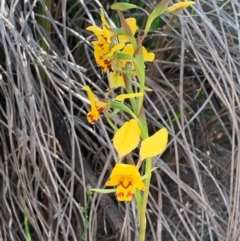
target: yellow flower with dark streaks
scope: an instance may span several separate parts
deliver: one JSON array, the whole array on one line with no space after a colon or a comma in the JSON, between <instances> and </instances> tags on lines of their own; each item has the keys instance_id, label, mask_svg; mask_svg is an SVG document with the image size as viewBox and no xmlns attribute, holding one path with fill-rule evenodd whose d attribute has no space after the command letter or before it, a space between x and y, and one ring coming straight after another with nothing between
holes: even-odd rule
<instances>
[{"instance_id":1,"label":"yellow flower with dark streaks","mask_svg":"<svg viewBox=\"0 0 240 241\"><path fill-rule=\"evenodd\" d=\"M97 38L98 39L92 42L94 50L94 56L98 66L102 68L102 73L104 73L112 68L114 59L114 52L119 51L124 48L125 44L128 40L124 35L115 36L114 29L112 29L110 25L107 21L101 8L101 14L102 26L101 28L97 26L90 26L86 29L94 33L94 34ZM133 35L135 34L137 30L136 19L132 18L129 18L125 20L128 23Z\"/></svg>"},{"instance_id":2,"label":"yellow flower with dark streaks","mask_svg":"<svg viewBox=\"0 0 240 241\"><path fill-rule=\"evenodd\" d=\"M134 189L136 188L142 191L146 190L145 189L145 185L141 179L141 176L136 166L127 164L117 163L113 169L109 180L106 184L106 186L117 186L116 193L116 197L118 201L131 201L134 196Z\"/></svg>"},{"instance_id":3,"label":"yellow flower with dark streaks","mask_svg":"<svg viewBox=\"0 0 240 241\"><path fill-rule=\"evenodd\" d=\"M90 100L91 109L88 113L87 115L87 119L89 123L93 124L94 123L98 120L101 113L105 111L108 107L108 103L103 101L101 101L97 98L95 98L93 93L89 86L83 86L82 89L86 91L88 96L89 102Z\"/></svg>"},{"instance_id":4,"label":"yellow flower with dark streaks","mask_svg":"<svg viewBox=\"0 0 240 241\"><path fill-rule=\"evenodd\" d=\"M99 118L100 114L104 112L109 109L111 101L125 102L124 101L125 99L136 98L134 97L139 97L143 96L143 93L138 93L122 94L118 95L113 99L102 99L102 100L95 97L90 87L86 85L81 88L86 91L90 102L91 110L88 112L87 117L88 122L92 124L96 122Z\"/></svg>"}]
</instances>

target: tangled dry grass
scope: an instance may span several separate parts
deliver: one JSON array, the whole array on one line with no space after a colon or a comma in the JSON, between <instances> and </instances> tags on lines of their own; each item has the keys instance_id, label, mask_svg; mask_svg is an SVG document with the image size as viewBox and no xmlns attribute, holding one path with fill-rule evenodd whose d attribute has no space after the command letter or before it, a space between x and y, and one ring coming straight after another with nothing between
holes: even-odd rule
<instances>
[{"instance_id":1,"label":"tangled dry grass","mask_svg":"<svg viewBox=\"0 0 240 241\"><path fill-rule=\"evenodd\" d=\"M90 43L92 37L84 28L90 25L99 23L98 8L103 7L110 17L116 16L109 9L109 1L52 1L52 6L47 6L44 1L19 1L1 0L0 5L0 181L0 240L12 241L23 240L67 240L137 240L137 221L135 204L117 203L113 195L89 194L87 186L103 187L116 160L111 144L112 132L103 119L93 126L87 124L85 116L88 105L85 95L80 89L83 84L91 85L99 93L103 93L106 88L106 83L95 64ZM147 218L147 240L171 240L232 241L240 239L240 206L239 202L240 190L239 109L240 103L240 5L238 0L210 0L197 2L192 12L182 11L175 17L163 16L163 27L152 32L147 41L154 44L154 50L157 57L153 65L147 65L147 85L154 90L147 96L145 105L149 125L152 131L163 125L167 127L171 136L167 151L160 157L153 160L158 167L153 176ZM154 7L151 0L139 2L149 11ZM133 12L126 14L134 15L143 22L147 19L140 13ZM40 24L41 18L46 20L48 27ZM116 121L122 122L126 116L122 115ZM42 16L39 11L39 6L44 10Z\"/></svg>"}]
</instances>

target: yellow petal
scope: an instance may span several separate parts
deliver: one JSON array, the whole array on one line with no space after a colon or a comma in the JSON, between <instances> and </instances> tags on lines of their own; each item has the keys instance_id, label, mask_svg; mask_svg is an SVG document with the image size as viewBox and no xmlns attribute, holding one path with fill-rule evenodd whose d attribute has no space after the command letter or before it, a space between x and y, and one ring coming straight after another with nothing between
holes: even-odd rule
<instances>
[{"instance_id":1,"label":"yellow petal","mask_svg":"<svg viewBox=\"0 0 240 241\"><path fill-rule=\"evenodd\" d=\"M148 52L146 48L143 45L142 47L143 54L144 60L144 61L151 62L154 60L155 56L155 54L151 52ZM129 55L133 56L134 52L133 46L131 44L127 44L122 51L122 53L125 53Z\"/></svg>"},{"instance_id":2,"label":"yellow petal","mask_svg":"<svg viewBox=\"0 0 240 241\"><path fill-rule=\"evenodd\" d=\"M124 79L122 75L114 71L112 72L110 72L109 75L109 81L110 89L114 89L120 87L125 87L125 84Z\"/></svg>"},{"instance_id":3,"label":"yellow petal","mask_svg":"<svg viewBox=\"0 0 240 241\"><path fill-rule=\"evenodd\" d=\"M154 60L155 56L155 54L151 52L148 52L145 47L142 46L143 53L144 59L144 61L151 62Z\"/></svg>"},{"instance_id":4,"label":"yellow petal","mask_svg":"<svg viewBox=\"0 0 240 241\"><path fill-rule=\"evenodd\" d=\"M110 26L107 21L104 15L103 9L100 9L101 15L101 20L104 25L108 28L110 28Z\"/></svg>"},{"instance_id":5,"label":"yellow petal","mask_svg":"<svg viewBox=\"0 0 240 241\"><path fill-rule=\"evenodd\" d=\"M137 31L138 27L136 23L136 19L134 18L127 18L126 21L128 24L131 30L133 35L135 35L136 31Z\"/></svg>"},{"instance_id":6,"label":"yellow petal","mask_svg":"<svg viewBox=\"0 0 240 241\"><path fill-rule=\"evenodd\" d=\"M104 73L108 70L111 69L112 63L107 56L107 55L109 51L109 45L106 41L105 43L101 41L94 41L92 42L94 49L94 56L98 66L100 66L102 68L102 72Z\"/></svg>"},{"instance_id":7,"label":"yellow petal","mask_svg":"<svg viewBox=\"0 0 240 241\"><path fill-rule=\"evenodd\" d=\"M82 89L86 91L88 96L89 102L90 100L91 108L95 108L95 106L96 100L92 91L89 86L85 85L87 86L83 86Z\"/></svg>"},{"instance_id":8,"label":"yellow petal","mask_svg":"<svg viewBox=\"0 0 240 241\"><path fill-rule=\"evenodd\" d=\"M136 178L142 179L141 178L141 176L138 170L135 165L126 164L120 163L116 163L115 167L114 167L110 176L110 178L113 178L115 176L127 175L132 176Z\"/></svg>"},{"instance_id":9,"label":"yellow petal","mask_svg":"<svg viewBox=\"0 0 240 241\"><path fill-rule=\"evenodd\" d=\"M105 41L107 41L110 45L111 41L112 33L104 24L103 28L103 32L101 38L105 39Z\"/></svg>"},{"instance_id":10,"label":"yellow petal","mask_svg":"<svg viewBox=\"0 0 240 241\"><path fill-rule=\"evenodd\" d=\"M120 181L121 175L112 175L111 173L110 179L107 181L106 186L115 186L119 185Z\"/></svg>"},{"instance_id":11,"label":"yellow petal","mask_svg":"<svg viewBox=\"0 0 240 241\"><path fill-rule=\"evenodd\" d=\"M138 189L142 191L146 190L145 189L145 185L141 178L139 178L134 176L132 177L133 179L133 186Z\"/></svg>"},{"instance_id":12,"label":"yellow petal","mask_svg":"<svg viewBox=\"0 0 240 241\"><path fill-rule=\"evenodd\" d=\"M126 21L130 28L133 36L134 36L138 28L137 24L136 23L136 19L134 18L127 18ZM118 38L120 43L125 43L129 41L127 37L124 35L119 35Z\"/></svg>"},{"instance_id":13,"label":"yellow petal","mask_svg":"<svg viewBox=\"0 0 240 241\"><path fill-rule=\"evenodd\" d=\"M140 151L140 159L142 160L148 157L152 157L161 154L166 148L168 140L168 132L166 128L162 128L153 135L143 140L141 144Z\"/></svg>"},{"instance_id":14,"label":"yellow petal","mask_svg":"<svg viewBox=\"0 0 240 241\"><path fill-rule=\"evenodd\" d=\"M99 27L97 26L90 26L85 29L92 32L98 37L99 39L101 35L103 30Z\"/></svg>"},{"instance_id":15,"label":"yellow petal","mask_svg":"<svg viewBox=\"0 0 240 241\"><path fill-rule=\"evenodd\" d=\"M137 122L135 119L133 119L129 121L124 123L122 127L116 131L116 132L113 139L113 144L115 148L118 153L119 158L121 158L132 151L132 150L136 148L139 142L140 138L140 134L141 132Z\"/></svg>"},{"instance_id":16,"label":"yellow petal","mask_svg":"<svg viewBox=\"0 0 240 241\"><path fill-rule=\"evenodd\" d=\"M109 103L103 101L97 100L96 99L95 105L98 112L101 113L108 109L109 105Z\"/></svg>"},{"instance_id":17,"label":"yellow petal","mask_svg":"<svg viewBox=\"0 0 240 241\"><path fill-rule=\"evenodd\" d=\"M134 196L134 187L130 185L126 188L125 188L121 185L120 184L117 188L116 193L116 197L118 201L131 201Z\"/></svg>"},{"instance_id":18,"label":"yellow petal","mask_svg":"<svg viewBox=\"0 0 240 241\"><path fill-rule=\"evenodd\" d=\"M94 48L94 54L100 55L99 56L108 54L110 50L109 49L109 45L106 41L102 40L98 40L96 41L92 41L92 44Z\"/></svg>"},{"instance_id":19,"label":"yellow petal","mask_svg":"<svg viewBox=\"0 0 240 241\"><path fill-rule=\"evenodd\" d=\"M116 44L111 50L110 53L107 54L107 57L111 58L116 51L121 50L124 46L124 44L122 43L118 43L120 44Z\"/></svg>"},{"instance_id":20,"label":"yellow petal","mask_svg":"<svg viewBox=\"0 0 240 241\"><path fill-rule=\"evenodd\" d=\"M88 122L92 124L96 122L99 118L100 114L99 113L96 109L92 109L92 110L88 112L87 117Z\"/></svg>"},{"instance_id":21,"label":"yellow petal","mask_svg":"<svg viewBox=\"0 0 240 241\"><path fill-rule=\"evenodd\" d=\"M128 98L128 99L132 98L139 97L143 96L143 93L132 93L128 94L123 94L119 95L115 98L113 99L121 102L122 102L126 99Z\"/></svg>"},{"instance_id":22,"label":"yellow petal","mask_svg":"<svg viewBox=\"0 0 240 241\"><path fill-rule=\"evenodd\" d=\"M168 13L173 13L179 11L188 7L196 3L192 1L187 1L185 2L180 2L173 5L167 8L166 11Z\"/></svg>"},{"instance_id":23,"label":"yellow petal","mask_svg":"<svg viewBox=\"0 0 240 241\"><path fill-rule=\"evenodd\" d=\"M133 44L126 44L126 45L122 51L122 53L125 53L131 56L133 56L134 50L133 46L131 45Z\"/></svg>"}]
</instances>

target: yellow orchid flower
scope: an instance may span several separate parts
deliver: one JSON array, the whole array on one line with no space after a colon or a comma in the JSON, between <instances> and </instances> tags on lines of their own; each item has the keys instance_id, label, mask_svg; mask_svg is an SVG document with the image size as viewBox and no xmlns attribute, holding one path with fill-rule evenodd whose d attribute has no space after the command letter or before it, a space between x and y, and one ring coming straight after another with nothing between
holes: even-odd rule
<instances>
[{"instance_id":1,"label":"yellow orchid flower","mask_svg":"<svg viewBox=\"0 0 240 241\"><path fill-rule=\"evenodd\" d=\"M86 91L90 102L91 109L88 113L87 115L87 119L89 123L95 123L99 118L100 114L108 110L111 101L117 101L122 102L126 99L128 98L128 99L132 98L139 97L143 96L143 93L135 93L125 94L121 94L117 96L113 99L112 100L108 99L101 100L95 97L90 87L86 85L81 88Z\"/></svg>"},{"instance_id":2,"label":"yellow orchid flower","mask_svg":"<svg viewBox=\"0 0 240 241\"><path fill-rule=\"evenodd\" d=\"M118 201L131 201L134 196L134 189L136 188L142 191L146 190L145 189L145 186L142 180L141 181L141 176L138 170L134 165L130 165L119 163L117 163L113 169L109 180L106 184L106 186L117 186L116 193L116 197Z\"/></svg>"},{"instance_id":3,"label":"yellow orchid flower","mask_svg":"<svg viewBox=\"0 0 240 241\"><path fill-rule=\"evenodd\" d=\"M125 43L128 41L127 37L123 35L121 35L118 37L115 35L113 30L111 30L111 26L110 25L105 18L103 10L101 8L101 20L103 24L102 28L101 28L97 26L89 26L86 30L93 32L96 36L97 38L98 39L92 42L94 49L94 56L98 66L102 68L102 73L104 73L112 68L112 64L114 60L114 53L124 48ZM132 18L125 19L128 24L133 34L135 34L137 30L136 19Z\"/></svg>"},{"instance_id":4,"label":"yellow orchid flower","mask_svg":"<svg viewBox=\"0 0 240 241\"><path fill-rule=\"evenodd\" d=\"M112 64L114 60L114 55L113 57L114 52L115 52L122 49L123 48L123 44L120 43L116 45L111 49L110 46L109 42L108 44L104 39L101 41L94 41L92 42L94 49L94 57L98 66L102 68L102 73L104 73L112 68ZM111 55L108 54L110 53Z\"/></svg>"},{"instance_id":5,"label":"yellow orchid flower","mask_svg":"<svg viewBox=\"0 0 240 241\"><path fill-rule=\"evenodd\" d=\"M86 91L88 96L89 102L90 100L91 109L88 113L87 115L87 119L89 123L94 123L98 120L101 113L108 109L108 103L107 103L103 101L98 100L100 99L95 98L93 93L89 86L83 86L82 89Z\"/></svg>"},{"instance_id":6,"label":"yellow orchid flower","mask_svg":"<svg viewBox=\"0 0 240 241\"><path fill-rule=\"evenodd\" d=\"M142 47L144 62L152 62L154 60L155 56L155 54L151 52L148 52L144 46L142 46ZM132 65L132 70L134 71L135 69L134 64L129 60L121 59L117 62L120 63L117 65L120 65L115 67L117 67L124 70L127 63L129 64L130 62ZM134 49L132 45L131 44L127 44L121 52L131 56L135 55L134 54ZM114 69L114 66L113 67Z\"/></svg>"}]
</instances>

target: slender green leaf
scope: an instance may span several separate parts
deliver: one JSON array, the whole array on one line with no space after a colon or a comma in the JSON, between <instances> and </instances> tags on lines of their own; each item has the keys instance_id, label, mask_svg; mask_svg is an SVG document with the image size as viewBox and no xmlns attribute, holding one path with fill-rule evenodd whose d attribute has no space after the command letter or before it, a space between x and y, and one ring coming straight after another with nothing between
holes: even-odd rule
<instances>
[{"instance_id":1,"label":"slender green leaf","mask_svg":"<svg viewBox=\"0 0 240 241\"><path fill-rule=\"evenodd\" d=\"M152 172L158 168L159 167L155 167L151 169L151 171L142 176L141 179L144 180L147 178L149 178Z\"/></svg>"},{"instance_id":2,"label":"slender green leaf","mask_svg":"<svg viewBox=\"0 0 240 241\"><path fill-rule=\"evenodd\" d=\"M116 191L116 189L102 189L92 188L91 191L95 191L96 192L105 194L112 193Z\"/></svg>"},{"instance_id":3,"label":"slender green leaf","mask_svg":"<svg viewBox=\"0 0 240 241\"><path fill-rule=\"evenodd\" d=\"M146 24L144 32L144 36L146 36L151 26L153 21L159 16L165 12L169 4L170 0L162 0L154 9L149 16Z\"/></svg>"},{"instance_id":4,"label":"slender green leaf","mask_svg":"<svg viewBox=\"0 0 240 241\"><path fill-rule=\"evenodd\" d=\"M117 3L112 4L110 8L114 10L116 10L125 11L130 9L139 8L138 6L133 4L121 2Z\"/></svg>"}]
</instances>

